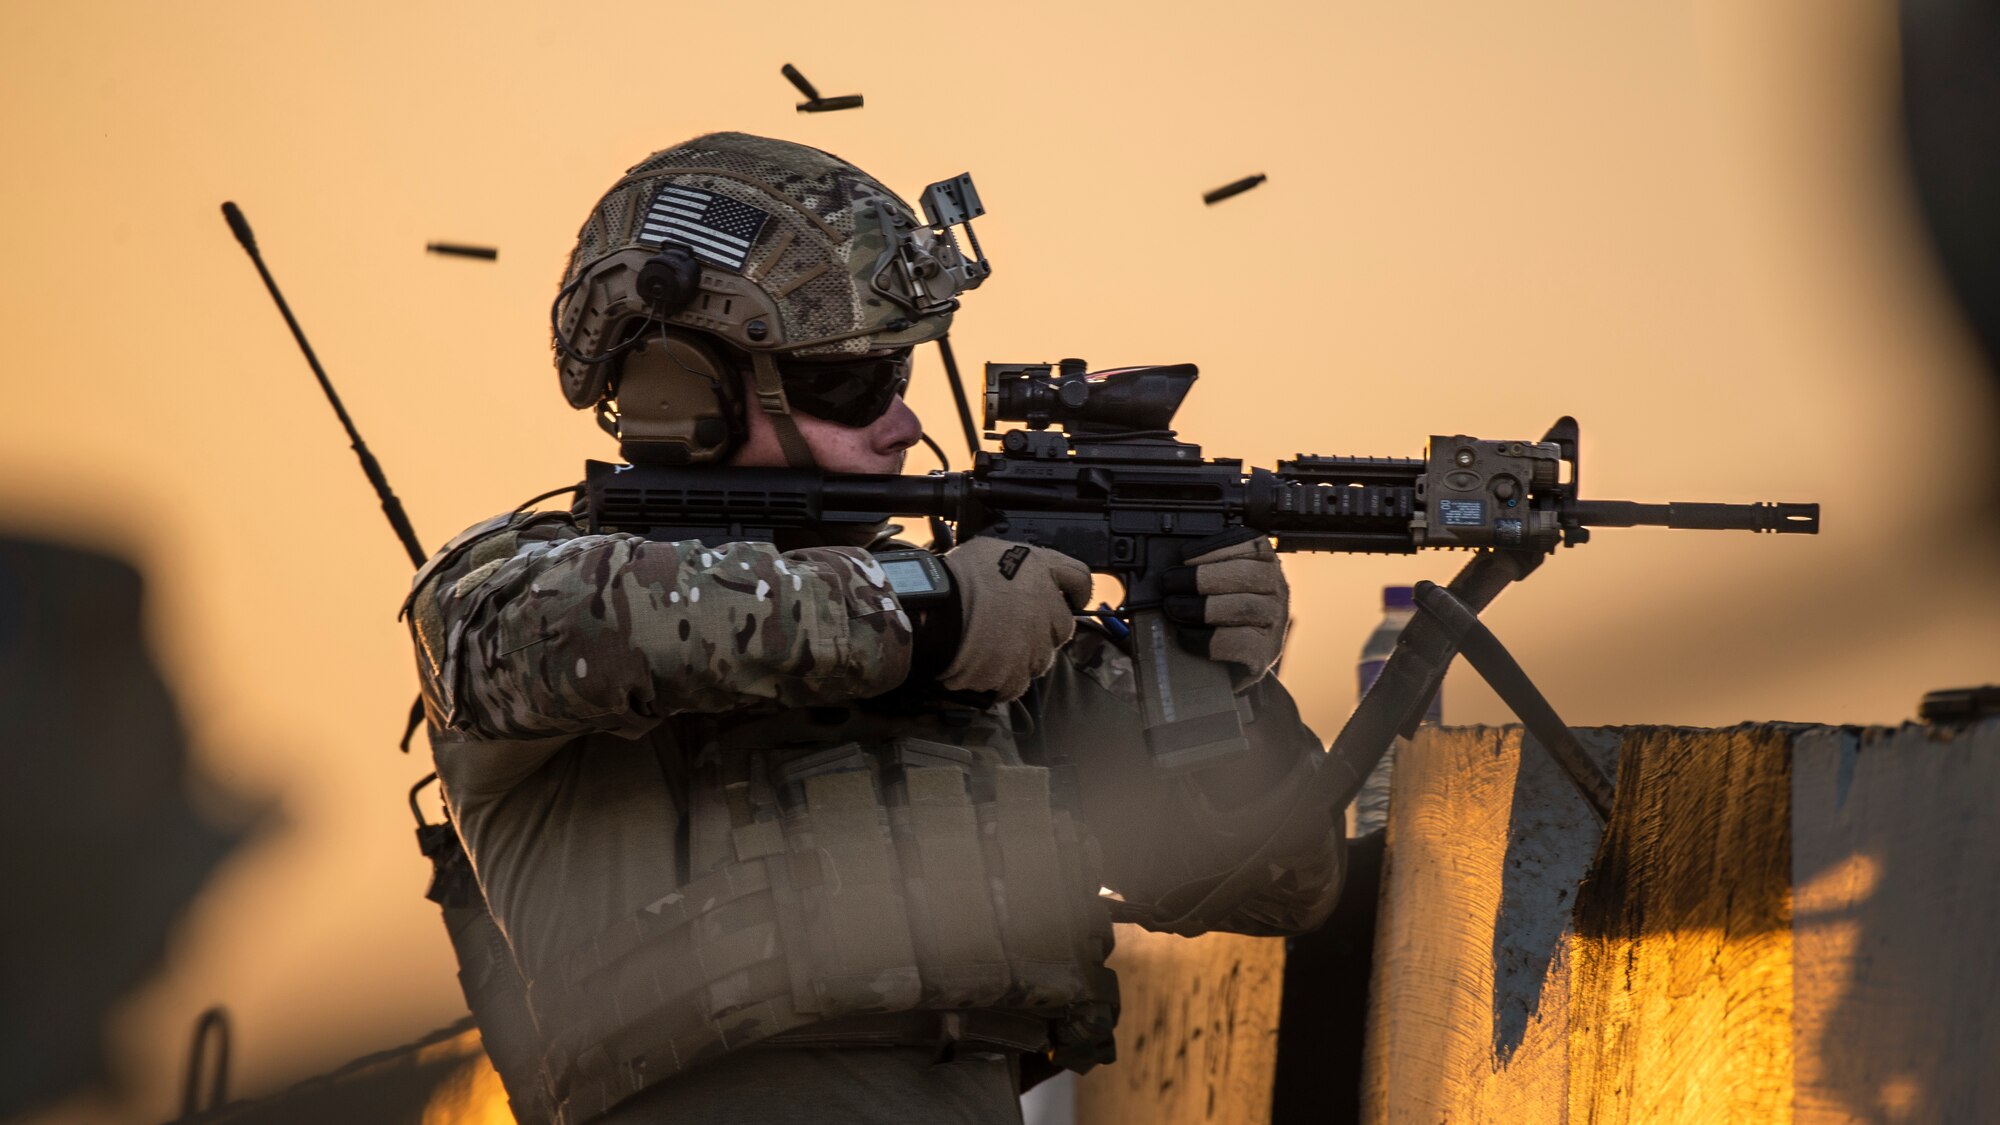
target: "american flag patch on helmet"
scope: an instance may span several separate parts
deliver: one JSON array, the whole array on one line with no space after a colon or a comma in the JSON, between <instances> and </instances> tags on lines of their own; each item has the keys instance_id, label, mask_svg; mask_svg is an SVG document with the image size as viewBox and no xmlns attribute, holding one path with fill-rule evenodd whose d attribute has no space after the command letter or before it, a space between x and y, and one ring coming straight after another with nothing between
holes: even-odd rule
<instances>
[{"instance_id":1,"label":"american flag patch on helmet","mask_svg":"<svg viewBox=\"0 0 2000 1125\"><path fill-rule=\"evenodd\" d=\"M669 242L685 245L699 258L730 270L741 270L757 237L771 216L755 207L700 189L671 184L663 186L656 194L644 218L639 241L659 246Z\"/></svg>"}]
</instances>

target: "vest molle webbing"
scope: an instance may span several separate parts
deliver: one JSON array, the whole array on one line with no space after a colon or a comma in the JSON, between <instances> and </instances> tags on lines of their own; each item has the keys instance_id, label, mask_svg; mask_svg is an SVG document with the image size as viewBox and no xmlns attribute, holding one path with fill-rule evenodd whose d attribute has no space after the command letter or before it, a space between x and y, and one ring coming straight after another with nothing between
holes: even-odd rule
<instances>
[{"instance_id":1,"label":"vest molle webbing","mask_svg":"<svg viewBox=\"0 0 2000 1125\"><path fill-rule=\"evenodd\" d=\"M1058 1048L1057 1063L1081 1069L1103 1060L1116 1004L1115 978L1104 966L1111 928L1096 900L1097 868L1067 811L1052 807L1048 769L1008 763L994 752L900 737L884 744L761 750L707 749L697 759L688 801L693 879L575 950L530 990L537 1021L550 1037L542 1072L565 1121L585 1121L639 1090L708 1059L785 1033L784 1046L961 1039L1023 1050ZM896 1014L939 1012L937 1020Z\"/></svg>"}]
</instances>

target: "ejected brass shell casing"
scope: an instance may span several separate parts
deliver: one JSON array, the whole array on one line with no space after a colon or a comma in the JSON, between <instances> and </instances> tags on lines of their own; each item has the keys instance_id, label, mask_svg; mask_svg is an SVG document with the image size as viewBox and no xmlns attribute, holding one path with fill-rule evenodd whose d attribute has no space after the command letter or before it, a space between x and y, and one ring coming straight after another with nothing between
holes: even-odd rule
<instances>
[{"instance_id":1,"label":"ejected brass shell casing","mask_svg":"<svg viewBox=\"0 0 2000 1125\"><path fill-rule=\"evenodd\" d=\"M781 68L781 72L808 100L797 105L797 111L803 113L814 113L863 107L863 95L849 95L830 97L821 96L814 85L792 64L786 63Z\"/></svg>"},{"instance_id":2,"label":"ejected brass shell casing","mask_svg":"<svg viewBox=\"0 0 2000 1125\"><path fill-rule=\"evenodd\" d=\"M781 73L810 101L816 101L820 99L820 95L815 87L796 67L789 63L784 63L781 68Z\"/></svg>"},{"instance_id":3,"label":"ejected brass shell casing","mask_svg":"<svg viewBox=\"0 0 2000 1125\"><path fill-rule=\"evenodd\" d=\"M801 103L796 107L798 112L814 113L863 107L863 95L846 95L836 97L815 99Z\"/></svg>"},{"instance_id":4,"label":"ejected brass shell casing","mask_svg":"<svg viewBox=\"0 0 2000 1125\"><path fill-rule=\"evenodd\" d=\"M1264 182L1267 178L1265 174L1259 173L1243 178L1205 193L1203 197L1205 204L1212 205L1247 191Z\"/></svg>"},{"instance_id":5,"label":"ejected brass shell casing","mask_svg":"<svg viewBox=\"0 0 2000 1125\"><path fill-rule=\"evenodd\" d=\"M497 260L497 248L483 247L449 243L433 242L426 245L426 251L437 254L470 257L487 260Z\"/></svg>"}]
</instances>

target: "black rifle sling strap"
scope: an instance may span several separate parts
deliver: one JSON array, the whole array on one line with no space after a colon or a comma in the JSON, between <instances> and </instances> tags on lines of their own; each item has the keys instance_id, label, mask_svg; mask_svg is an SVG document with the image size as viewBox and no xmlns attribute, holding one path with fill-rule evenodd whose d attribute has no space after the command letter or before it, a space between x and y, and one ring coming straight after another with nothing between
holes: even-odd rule
<instances>
[{"instance_id":1,"label":"black rifle sling strap","mask_svg":"<svg viewBox=\"0 0 2000 1125\"><path fill-rule=\"evenodd\" d=\"M1419 582L1414 590L1418 610L1439 620L1451 634L1465 660L1483 677L1527 728L1528 734L1548 752L1602 825L1609 820L1614 789L1611 781L1606 778L1540 691L1488 627L1450 591L1429 582Z\"/></svg>"},{"instance_id":2,"label":"black rifle sling strap","mask_svg":"<svg viewBox=\"0 0 2000 1125\"><path fill-rule=\"evenodd\" d=\"M1114 919L1139 922L1156 931L1192 935L1209 930L1211 921L1227 917L1265 882L1269 862L1278 849L1308 829L1317 831L1350 802L1398 734L1412 735L1458 649L1452 630L1433 613L1417 615L1403 630L1383 671L1336 738L1310 785L1300 789L1272 832L1247 859L1216 879L1190 885L1150 909L1120 903L1112 906ZM1458 604L1474 614L1488 606L1506 586L1531 574L1546 557L1535 553L1482 551L1466 564L1448 587Z\"/></svg>"}]
</instances>

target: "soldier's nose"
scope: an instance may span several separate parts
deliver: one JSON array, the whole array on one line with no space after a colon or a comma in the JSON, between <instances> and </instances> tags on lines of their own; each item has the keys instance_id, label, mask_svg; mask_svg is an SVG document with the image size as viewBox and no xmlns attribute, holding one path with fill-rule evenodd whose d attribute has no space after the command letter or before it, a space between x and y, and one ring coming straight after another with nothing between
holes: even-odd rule
<instances>
[{"instance_id":1,"label":"soldier's nose","mask_svg":"<svg viewBox=\"0 0 2000 1125\"><path fill-rule=\"evenodd\" d=\"M900 452L914 445L919 439L922 432L921 420L899 395L878 423L875 443L878 451L886 454Z\"/></svg>"}]
</instances>

